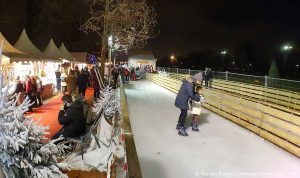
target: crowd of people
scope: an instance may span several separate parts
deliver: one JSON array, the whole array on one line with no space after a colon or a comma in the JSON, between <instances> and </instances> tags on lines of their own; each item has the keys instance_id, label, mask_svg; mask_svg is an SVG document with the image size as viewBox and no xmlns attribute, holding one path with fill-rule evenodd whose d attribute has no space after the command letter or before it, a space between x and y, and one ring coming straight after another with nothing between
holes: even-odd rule
<instances>
[{"instance_id":1,"label":"crowd of people","mask_svg":"<svg viewBox=\"0 0 300 178\"><path fill-rule=\"evenodd\" d=\"M57 133L52 136L52 139L56 139L62 136L65 138L69 138L76 137L81 135L85 132L86 126L86 117L84 113L87 112L84 105L88 107L85 100L86 90L89 87L93 86L94 90L98 95L94 97L99 97L100 85L95 72L94 67L89 71L88 67L85 67L80 70L78 66L75 66L75 68L69 68L67 69L59 67L55 72L56 79L57 83L56 87L57 91L62 92L63 96L62 99L63 103L60 109L58 117L58 122L63 126Z\"/></svg>"},{"instance_id":2,"label":"crowd of people","mask_svg":"<svg viewBox=\"0 0 300 178\"><path fill-rule=\"evenodd\" d=\"M60 65L56 71L55 70L56 82L57 80L56 87L57 91L61 91L64 96L67 93L71 94L78 91L78 93L84 96L85 96L86 91L87 87L91 87L91 73L88 69L88 67L83 68L80 70L78 66L74 66L76 67L74 69L70 68L68 70L64 68L60 69Z\"/></svg>"},{"instance_id":3,"label":"crowd of people","mask_svg":"<svg viewBox=\"0 0 300 178\"><path fill-rule=\"evenodd\" d=\"M73 68L69 67L67 68L59 66L55 72L56 82L56 88L57 92L62 93L63 104L60 110L58 118L59 123L63 126L61 130L54 135L52 139L57 138L62 134L65 138L70 137L74 137L82 134L85 130L84 104L83 103L87 87L93 87L94 93L94 99L99 98L101 86L102 84L106 85L110 84L112 88L117 88L118 82L118 78L120 75L124 83L130 80L134 81L138 79L143 78L145 73L149 72L153 72L153 66L133 67L129 68L125 65L117 65L112 67L110 73L111 80L108 80L107 72L102 82L99 75L100 68L94 66L89 70L87 66L81 69L77 66ZM15 80L15 84L13 89L12 96L18 96L17 104L20 105L27 96L29 99L31 104L28 111L32 112L34 108L37 108L43 105L42 96L44 88L42 81L38 76L26 76L23 82L18 76Z\"/></svg>"},{"instance_id":4,"label":"crowd of people","mask_svg":"<svg viewBox=\"0 0 300 178\"><path fill-rule=\"evenodd\" d=\"M32 111L34 107L35 108L39 107L43 105L42 98L41 96L44 88L43 87L42 80L37 76L26 76L24 81L21 81L20 77L18 75L13 86L13 93L12 91L11 95L17 97L17 105L20 105L24 100L27 96L29 99L31 104L29 108L29 111Z\"/></svg>"},{"instance_id":5,"label":"crowd of people","mask_svg":"<svg viewBox=\"0 0 300 178\"><path fill-rule=\"evenodd\" d=\"M146 65L142 67L136 66L138 67L132 67L128 68L125 64L124 66L116 66L112 71L113 76L118 76L120 73L123 84L124 83L130 80L134 81L138 79L141 79L145 77L145 73L151 73L155 70L154 69L152 65ZM116 77L113 78L116 79Z\"/></svg>"}]
</instances>

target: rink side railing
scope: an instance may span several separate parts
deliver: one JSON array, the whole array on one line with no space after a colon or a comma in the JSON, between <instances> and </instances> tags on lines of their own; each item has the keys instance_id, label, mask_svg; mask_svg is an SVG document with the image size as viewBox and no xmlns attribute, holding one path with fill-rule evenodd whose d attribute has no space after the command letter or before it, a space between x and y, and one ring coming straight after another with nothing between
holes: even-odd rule
<instances>
[{"instance_id":1,"label":"rink side railing","mask_svg":"<svg viewBox=\"0 0 300 178\"><path fill-rule=\"evenodd\" d=\"M216 71L212 71L213 75L213 78L231 81L242 82L244 83L258 85L267 87L274 88L289 90L293 91L300 92L300 81L291 80L276 78L274 78L266 76L260 76L250 75L235 73L228 72L228 71L224 72ZM157 67L158 72L159 71L165 71L169 73L186 74L188 74L193 75L199 72L200 70L181 69L177 68L161 67Z\"/></svg>"},{"instance_id":2,"label":"rink side railing","mask_svg":"<svg viewBox=\"0 0 300 178\"><path fill-rule=\"evenodd\" d=\"M295 112L296 115L300 110L300 93L292 91L279 89L256 85L239 82L225 80L219 79L210 80L209 85L211 87L225 92L252 100L259 101L270 106L283 110L287 110L292 113ZM178 80L185 78L186 74L168 73L168 77Z\"/></svg>"},{"instance_id":3,"label":"rink side railing","mask_svg":"<svg viewBox=\"0 0 300 178\"><path fill-rule=\"evenodd\" d=\"M234 84L239 83L237 82L224 81L229 83L221 83L225 80L219 80L219 83L214 80L212 83L212 87L204 87L203 91L206 102L203 107L253 132L265 139L273 143L295 155L300 158L300 114L299 110L291 109L286 107L284 108L276 107L276 104L265 101L265 96L260 99L249 97L244 94L240 93L240 91L234 92L236 88L246 89L245 93L250 93L246 87L248 85L237 85L238 87L234 88ZM185 75L171 73L167 75L159 74L147 74L147 79L177 94L182 83L182 79ZM294 100L298 102L300 101L299 95L294 95ZM214 87L214 83L220 87L218 88Z\"/></svg>"},{"instance_id":4,"label":"rink side railing","mask_svg":"<svg viewBox=\"0 0 300 178\"><path fill-rule=\"evenodd\" d=\"M120 90L121 110L121 117L123 121L124 128L125 144L125 149L126 155L125 159L126 161L124 167L125 174L125 178L142 178L142 175L138 157L134 139L134 136L131 127L128 110L128 106L126 97L125 93L125 89L121 79L120 80Z\"/></svg>"}]
</instances>

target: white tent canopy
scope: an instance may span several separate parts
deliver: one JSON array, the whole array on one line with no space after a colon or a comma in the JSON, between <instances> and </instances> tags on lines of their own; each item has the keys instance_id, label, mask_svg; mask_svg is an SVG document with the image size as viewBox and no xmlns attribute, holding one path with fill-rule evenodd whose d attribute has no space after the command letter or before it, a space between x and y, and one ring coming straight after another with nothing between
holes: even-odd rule
<instances>
[{"instance_id":1,"label":"white tent canopy","mask_svg":"<svg viewBox=\"0 0 300 178\"><path fill-rule=\"evenodd\" d=\"M26 32L25 27L22 32L14 46L16 48L23 52L41 57L44 56L42 52L35 46L29 38Z\"/></svg>"},{"instance_id":2,"label":"white tent canopy","mask_svg":"<svg viewBox=\"0 0 300 178\"><path fill-rule=\"evenodd\" d=\"M71 62L76 61L75 57L73 56L72 55L65 46L64 43L62 43L59 49L59 50L64 57Z\"/></svg>"},{"instance_id":3,"label":"white tent canopy","mask_svg":"<svg viewBox=\"0 0 300 178\"><path fill-rule=\"evenodd\" d=\"M52 38L51 39L48 44L46 48L45 48L43 52L45 56L46 56L50 58L56 59L58 61L62 61L60 60L64 58L64 55L59 51Z\"/></svg>"}]
</instances>

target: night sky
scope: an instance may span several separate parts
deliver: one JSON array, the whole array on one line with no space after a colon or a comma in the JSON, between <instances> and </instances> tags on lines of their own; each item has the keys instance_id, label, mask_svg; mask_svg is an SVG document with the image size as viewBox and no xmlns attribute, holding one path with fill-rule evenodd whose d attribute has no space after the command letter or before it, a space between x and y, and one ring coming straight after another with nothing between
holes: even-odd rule
<instances>
[{"instance_id":1,"label":"night sky","mask_svg":"<svg viewBox=\"0 0 300 178\"><path fill-rule=\"evenodd\" d=\"M299 43L300 27L300 0L183 0L156 0L155 5L158 17L158 25L157 30L160 31L157 37L150 40L147 49L151 49L158 58L172 54L179 55L183 55L190 52L209 50L219 52L224 49L231 51L238 47L246 41L251 41L259 47L261 46L276 50L280 48L284 43L288 42L292 44L296 47ZM46 45L52 36L57 45L63 41L71 51L92 51L97 50L98 42L95 36L91 35L87 36L78 30L78 25L84 17L86 13L86 8L83 0L54 0L50 1L40 0L1 0L0 5L0 29L10 42L14 43L21 32L24 26L35 29L29 34L37 46L43 50ZM36 4L32 17L28 19L28 2L32 4ZM47 2L48 4L42 12L38 11L41 2ZM39 26L38 29L31 26ZM35 19L33 23L31 19Z\"/></svg>"},{"instance_id":2,"label":"night sky","mask_svg":"<svg viewBox=\"0 0 300 178\"><path fill-rule=\"evenodd\" d=\"M294 45L299 44L300 30L300 0L188 0L184 1L180 0L162 0L157 2L156 7L159 19L160 36L150 41L150 45L158 56L170 55L172 53L181 55L190 52L205 50L214 50L219 52L224 49L232 50L246 41L252 41L259 46L268 46L276 50L280 48L282 44L288 42Z\"/></svg>"}]
</instances>

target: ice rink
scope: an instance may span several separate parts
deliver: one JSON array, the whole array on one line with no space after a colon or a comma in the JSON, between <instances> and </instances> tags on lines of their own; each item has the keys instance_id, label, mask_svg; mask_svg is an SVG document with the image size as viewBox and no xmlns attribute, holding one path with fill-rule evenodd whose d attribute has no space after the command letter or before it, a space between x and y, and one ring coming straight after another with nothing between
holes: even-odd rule
<instances>
[{"instance_id":1,"label":"ice rink","mask_svg":"<svg viewBox=\"0 0 300 178\"><path fill-rule=\"evenodd\" d=\"M126 95L128 103L130 119L142 172L144 178L187 178L202 177L206 178L229 177L244 178L248 177L257 178L300 178L300 159L287 152L247 130L205 109L200 117L199 126L200 132L196 133L191 131L190 126L187 131L190 136L186 137L179 136L175 128L177 123L180 110L174 106L175 94L149 81L137 81L126 84ZM188 117L189 122L192 117Z\"/></svg>"}]
</instances>

